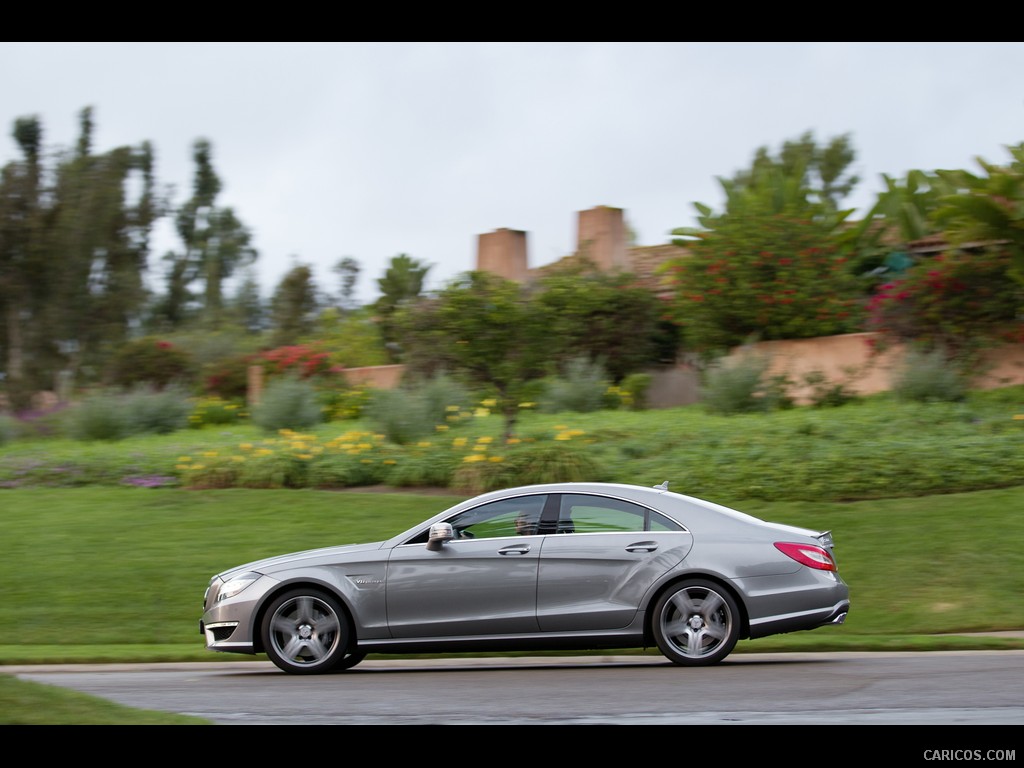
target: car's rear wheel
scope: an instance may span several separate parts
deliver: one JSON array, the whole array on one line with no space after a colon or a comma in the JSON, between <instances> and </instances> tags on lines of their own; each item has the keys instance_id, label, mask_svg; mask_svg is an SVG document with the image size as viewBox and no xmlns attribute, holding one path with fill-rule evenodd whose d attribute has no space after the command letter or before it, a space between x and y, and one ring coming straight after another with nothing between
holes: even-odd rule
<instances>
[{"instance_id":1,"label":"car's rear wheel","mask_svg":"<svg viewBox=\"0 0 1024 768\"><path fill-rule=\"evenodd\" d=\"M719 662L733 650L738 639L740 630L740 616L736 602L727 590L712 582L703 580L689 580L673 586L658 599L654 608L652 629L659 650L673 663L688 666L710 665Z\"/></svg>"},{"instance_id":2,"label":"car's rear wheel","mask_svg":"<svg viewBox=\"0 0 1024 768\"><path fill-rule=\"evenodd\" d=\"M349 651L351 634L344 609L336 599L324 591L313 589L298 589L282 594L272 602L264 616L261 629L264 649L271 661L283 671L293 674L311 674L326 673L341 667L348 668L361 661L363 656Z\"/></svg>"}]
</instances>

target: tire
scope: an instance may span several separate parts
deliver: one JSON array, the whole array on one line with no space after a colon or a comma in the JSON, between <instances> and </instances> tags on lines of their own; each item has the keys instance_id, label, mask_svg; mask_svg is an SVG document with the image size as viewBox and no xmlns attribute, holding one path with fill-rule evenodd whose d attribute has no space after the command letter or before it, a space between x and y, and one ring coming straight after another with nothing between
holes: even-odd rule
<instances>
[{"instance_id":1,"label":"tire","mask_svg":"<svg viewBox=\"0 0 1024 768\"><path fill-rule=\"evenodd\" d=\"M262 621L261 632L264 649L271 661L280 669L291 674L323 674L339 668L349 668L362 660L365 655L349 651L351 633L346 613L340 603L328 593L316 589L309 588L293 590L280 595L269 606Z\"/></svg>"},{"instance_id":2,"label":"tire","mask_svg":"<svg viewBox=\"0 0 1024 768\"><path fill-rule=\"evenodd\" d=\"M715 664L725 658L735 647L740 631L740 614L737 604L729 592L719 585L706 580L689 580L673 585L655 603L652 627L657 646L664 656L677 665L700 666Z\"/></svg>"},{"instance_id":3,"label":"tire","mask_svg":"<svg viewBox=\"0 0 1024 768\"><path fill-rule=\"evenodd\" d=\"M339 672L348 670L355 666L365 659L367 652L355 651L345 654L341 660L333 669L334 672Z\"/></svg>"}]
</instances>

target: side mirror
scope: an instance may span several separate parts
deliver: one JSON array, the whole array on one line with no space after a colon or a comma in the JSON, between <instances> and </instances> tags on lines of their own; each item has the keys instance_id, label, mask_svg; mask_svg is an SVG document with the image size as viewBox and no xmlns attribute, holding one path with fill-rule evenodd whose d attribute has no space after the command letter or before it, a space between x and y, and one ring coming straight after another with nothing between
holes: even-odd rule
<instances>
[{"instance_id":1,"label":"side mirror","mask_svg":"<svg viewBox=\"0 0 1024 768\"><path fill-rule=\"evenodd\" d=\"M432 525L429 532L428 541L426 545L427 550L432 551L439 551L444 543L455 538L454 530L451 524L446 522L440 522Z\"/></svg>"}]
</instances>

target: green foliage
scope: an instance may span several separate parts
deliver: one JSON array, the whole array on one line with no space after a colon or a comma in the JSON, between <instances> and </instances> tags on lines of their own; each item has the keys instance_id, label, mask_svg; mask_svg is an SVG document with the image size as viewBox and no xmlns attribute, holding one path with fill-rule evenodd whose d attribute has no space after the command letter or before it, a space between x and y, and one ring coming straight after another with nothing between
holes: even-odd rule
<instances>
[{"instance_id":1,"label":"green foliage","mask_svg":"<svg viewBox=\"0 0 1024 768\"><path fill-rule=\"evenodd\" d=\"M451 488L467 493L479 493L511 486L544 483L593 481L604 474L599 463L587 452L586 448L563 444L544 444L524 443L508 451L507 455L500 461L465 462L456 469L451 484Z\"/></svg>"},{"instance_id":2,"label":"green foliage","mask_svg":"<svg viewBox=\"0 0 1024 768\"><path fill-rule=\"evenodd\" d=\"M106 390L90 395L70 411L67 427L72 438L85 441L114 441L141 434L167 434L182 429L187 425L190 406L186 393L178 389L150 390L139 386L128 392Z\"/></svg>"},{"instance_id":3,"label":"green foliage","mask_svg":"<svg viewBox=\"0 0 1024 768\"><path fill-rule=\"evenodd\" d=\"M10 417L4 414L0 413L0 445L3 445L13 439L16 433L16 426L14 420Z\"/></svg>"},{"instance_id":4,"label":"green foliage","mask_svg":"<svg viewBox=\"0 0 1024 768\"><path fill-rule=\"evenodd\" d=\"M751 169L721 183L726 194L726 211L716 215L708 206L697 204L701 228L676 228L677 244L691 250L690 255L668 261L661 269L674 296L672 309L689 348L704 353L737 345L756 332L765 340L803 338L831 335L859 329L859 284L849 271L847 258L840 250L839 228L850 212L838 210L837 201L855 185L856 178L843 179L844 170L854 156L844 136L825 149L819 149L809 133L796 142L786 143L779 158L772 158L765 149L760 150Z\"/></svg>"},{"instance_id":5,"label":"green foliage","mask_svg":"<svg viewBox=\"0 0 1024 768\"><path fill-rule=\"evenodd\" d=\"M185 428L188 424L188 419L192 409L188 394L183 389L174 386L159 390L136 387L125 397L124 406L131 434L168 434Z\"/></svg>"},{"instance_id":6,"label":"green foliage","mask_svg":"<svg viewBox=\"0 0 1024 768\"><path fill-rule=\"evenodd\" d=\"M967 378L957 363L951 359L946 351L940 348L928 350L914 347L908 351L900 368L895 374L891 383L891 391L896 398L907 401L926 402L959 402L965 399L968 391Z\"/></svg>"},{"instance_id":7,"label":"green foliage","mask_svg":"<svg viewBox=\"0 0 1024 768\"><path fill-rule=\"evenodd\" d=\"M669 478L674 489L731 503L753 498L830 501L959 492L1019 485L1024 473L1024 386L988 391L971 390L962 402L914 402L887 395L867 396L854 408L832 409L807 407L724 415L708 413L703 404L648 412L617 410L567 416L523 411L521 437L506 443L493 438L501 429L500 415L477 415L431 437L403 446L387 443L368 423L321 424L301 435L267 433L250 422L162 435L131 435L115 443L21 436L0 447L0 488L125 483L131 478L174 476L189 486L195 466L222 466L235 483L256 487L285 487L317 480L319 488L359 482L420 485L435 477L441 485L465 465L506 462L518 449L547 444L556 453L569 450L589 456L602 467L593 479L654 484Z\"/></svg>"},{"instance_id":8,"label":"green foliage","mask_svg":"<svg viewBox=\"0 0 1024 768\"><path fill-rule=\"evenodd\" d=\"M446 374L440 373L422 380L414 380L398 389L390 390L374 390L370 404L366 410L366 414L376 431L384 435L389 441L401 445L406 445L435 434L438 426L447 424L449 414L467 407L470 401L469 394L465 387Z\"/></svg>"},{"instance_id":9,"label":"green foliage","mask_svg":"<svg viewBox=\"0 0 1024 768\"><path fill-rule=\"evenodd\" d=\"M947 227L947 233L958 244L980 241L1005 243L1011 259L1009 275L1020 286L1024 286L1024 144L1008 147L1012 161L1003 167L980 159L977 161L986 175L977 175L964 171L939 171L938 173L956 192L944 198L938 217Z\"/></svg>"},{"instance_id":10,"label":"green foliage","mask_svg":"<svg viewBox=\"0 0 1024 768\"><path fill-rule=\"evenodd\" d=\"M809 397L811 404L817 407L837 407L856 401L860 398L850 387L848 382L829 380L822 371L809 371L802 376L802 383L811 389Z\"/></svg>"},{"instance_id":11,"label":"green foliage","mask_svg":"<svg viewBox=\"0 0 1024 768\"><path fill-rule=\"evenodd\" d=\"M251 354L237 354L227 356L221 360L207 364L204 368L202 390L209 396L231 401L244 399L248 396L249 378L249 368L258 362L258 357Z\"/></svg>"},{"instance_id":12,"label":"green foliage","mask_svg":"<svg viewBox=\"0 0 1024 768\"><path fill-rule=\"evenodd\" d=\"M318 305L317 292L312 270L308 265L299 265L292 268L282 279L276 289L271 300L271 320L273 327L273 343L279 346L295 345L299 339L309 335L315 326Z\"/></svg>"},{"instance_id":13,"label":"green foliage","mask_svg":"<svg viewBox=\"0 0 1024 768\"><path fill-rule=\"evenodd\" d=\"M347 368L390 364L391 360L387 352L381 328L371 306L342 312L335 308L327 308L318 315L314 332L306 343L327 352L331 364Z\"/></svg>"},{"instance_id":14,"label":"green foliage","mask_svg":"<svg viewBox=\"0 0 1024 768\"><path fill-rule=\"evenodd\" d=\"M524 288L516 283L485 272L469 272L457 278L435 299L424 301L410 307L399 316L403 337L406 341L406 363L415 375L431 375L440 370L448 371L474 389L494 391L498 408L504 417L506 438L513 434L521 403L533 396L532 385L545 375L551 342L551 329L545 317L535 311Z\"/></svg>"},{"instance_id":15,"label":"green foliage","mask_svg":"<svg viewBox=\"0 0 1024 768\"><path fill-rule=\"evenodd\" d=\"M267 431L278 431L282 429L304 429L323 422L323 415L316 388L309 381L298 378L293 375L283 375L270 380L265 387L260 402L251 408L251 418L254 424Z\"/></svg>"},{"instance_id":16,"label":"green foliage","mask_svg":"<svg viewBox=\"0 0 1024 768\"><path fill-rule=\"evenodd\" d=\"M190 426L194 428L201 428L216 425L228 425L240 423L249 415L243 403L236 401L231 401L215 396L206 396L195 400L192 411L188 418Z\"/></svg>"},{"instance_id":17,"label":"green foliage","mask_svg":"<svg viewBox=\"0 0 1024 768\"><path fill-rule=\"evenodd\" d=\"M431 267L403 253L392 258L382 278L378 279L378 287L381 294L375 305L381 335L393 361L398 361L406 347L400 315L403 309L412 305L422 296L426 278Z\"/></svg>"},{"instance_id":18,"label":"green foliage","mask_svg":"<svg viewBox=\"0 0 1024 768\"><path fill-rule=\"evenodd\" d=\"M791 404L785 394L788 381L769 378L767 374L771 361L766 357L754 354L746 354L736 359L721 359L710 365L704 372L700 396L700 401L708 412L723 415L742 413L763 412L787 407Z\"/></svg>"},{"instance_id":19,"label":"green foliage","mask_svg":"<svg viewBox=\"0 0 1024 768\"><path fill-rule=\"evenodd\" d=\"M622 394L621 399L623 405L634 410L646 410L648 393L654 377L648 373L634 373L625 377L619 386L619 390Z\"/></svg>"},{"instance_id":20,"label":"green foliage","mask_svg":"<svg viewBox=\"0 0 1024 768\"><path fill-rule=\"evenodd\" d=\"M1012 263L1010 251L1001 245L974 251L949 251L917 264L902 278L882 285L869 302L869 329L886 333L897 339L942 347L956 354L968 353L980 345L1013 341L1024 336L1024 325L1019 314L1021 287L1009 276Z\"/></svg>"},{"instance_id":21,"label":"green foliage","mask_svg":"<svg viewBox=\"0 0 1024 768\"><path fill-rule=\"evenodd\" d=\"M535 312L546 318L549 329L548 360L561 365L582 355L601 362L610 378L617 382L636 370L662 362L665 356L674 362L676 344L665 341L661 302L650 289L637 283L635 276L629 273L599 271L581 255L564 267L547 273L537 282L536 293L529 298Z\"/></svg>"},{"instance_id":22,"label":"green foliage","mask_svg":"<svg viewBox=\"0 0 1024 768\"><path fill-rule=\"evenodd\" d=\"M109 379L112 384L125 388L143 385L158 388L163 388L173 384L189 384L193 375L194 369L193 361L189 353L180 347L168 341L153 337L146 337L122 344L116 352L110 362Z\"/></svg>"},{"instance_id":23,"label":"green foliage","mask_svg":"<svg viewBox=\"0 0 1024 768\"><path fill-rule=\"evenodd\" d=\"M605 408L609 382L604 366L599 362L595 362L586 357L576 357L565 364L563 375L547 379L544 392L540 399L539 410L544 413L573 412L592 412Z\"/></svg>"}]
</instances>

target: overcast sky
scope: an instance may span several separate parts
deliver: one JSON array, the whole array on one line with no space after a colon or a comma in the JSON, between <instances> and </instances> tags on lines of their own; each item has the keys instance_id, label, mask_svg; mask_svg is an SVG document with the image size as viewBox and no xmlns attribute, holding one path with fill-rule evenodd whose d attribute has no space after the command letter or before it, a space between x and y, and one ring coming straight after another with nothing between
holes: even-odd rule
<instances>
[{"instance_id":1,"label":"overcast sky","mask_svg":"<svg viewBox=\"0 0 1024 768\"><path fill-rule=\"evenodd\" d=\"M820 143L850 133L861 183L848 204L864 212L881 188L880 174L900 177L911 169L979 169L974 158L1006 163L1006 146L1024 142L1024 43L745 43L613 42L192 43L0 42L0 166L20 156L11 134L16 118L37 115L49 148L73 147L82 108L93 107L95 151L150 141L156 152L156 176L179 204L191 195L193 142L208 139L223 190L217 204L231 207L254 234L259 282L267 295L294 264L310 264L322 289L338 291L331 267L345 256L360 262L359 297L370 301L391 258L403 252L429 266L432 289L475 266L477 237L500 228L526 231L531 268L552 262L575 250L577 212L601 205L621 207L641 246L669 242L672 228L694 225L694 201L721 208L718 178L748 167L758 146L772 150L810 130ZM168 224L161 228L150 262L151 283L161 285L161 253L178 246Z\"/></svg>"}]
</instances>

